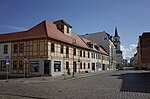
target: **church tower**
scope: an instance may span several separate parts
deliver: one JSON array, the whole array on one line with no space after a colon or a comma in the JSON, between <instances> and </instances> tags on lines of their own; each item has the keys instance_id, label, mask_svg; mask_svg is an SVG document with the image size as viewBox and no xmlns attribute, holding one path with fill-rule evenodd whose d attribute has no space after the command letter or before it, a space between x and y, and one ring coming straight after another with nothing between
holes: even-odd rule
<instances>
[{"instance_id":1,"label":"church tower","mask_svg":"<svg viewBox=\"0 0 150 99\"><path fill-rule=\"evenodd\" d=\"M116 61L117 67L118 69L122 69L123 68L122 65L122 59L123 61L122 52L120 49L121 41L120 43L120 38L118 34L117 28L115 28L115 34L113 38L113 42L116 48Z\"/></svg>"},{"instance_id":2,"label":"church tower","mask_svg":"<svg viewBox=\"0 0 150 99\"><path fill-rule=\"evenodd\" d=\"M121 42L120 41L120 37L118 35L117 28L115 28L115 34L113 38L114 45L116 46L116 50L120 50L120 46Z\"/></svg>"}]
</instances>

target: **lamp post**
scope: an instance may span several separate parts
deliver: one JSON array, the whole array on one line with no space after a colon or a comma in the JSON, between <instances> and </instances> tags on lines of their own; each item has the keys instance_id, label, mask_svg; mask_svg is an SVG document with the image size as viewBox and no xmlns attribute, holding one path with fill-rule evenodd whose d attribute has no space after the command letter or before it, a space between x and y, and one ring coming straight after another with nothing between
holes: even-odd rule
<instances>
[{"instance_id":1,"label":"lamp post","mask_svg":"<svg viewBox=\"0 0 150 99\"><path fill-rule=\"evenodd\" d=\"M74 46L76 43L76 39L74 37L72 41L73 47L73 78L74 76L74 71L75 67L74 64L75 66L74 61Z\"/></svg>"}]
</instances>

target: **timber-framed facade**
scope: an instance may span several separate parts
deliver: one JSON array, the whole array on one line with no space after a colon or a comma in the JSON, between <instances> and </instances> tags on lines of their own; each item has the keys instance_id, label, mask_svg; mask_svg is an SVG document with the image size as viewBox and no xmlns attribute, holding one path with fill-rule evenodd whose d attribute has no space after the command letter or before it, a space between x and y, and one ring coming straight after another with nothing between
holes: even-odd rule
<instances>
[{"instance_id":1,"label":"timber-framed facade","mask_svg":"<svg viewBox=\"0 0 150 99\"><path fill-rule=\"evenodd\" d=\"M9 75L18 76L23 76L27 77L32 76L37 76L50 75L52 76L72 74L72 73L91 72L92 70L91 57L93 57L94 58L92 54L91 53L95 52L95 58L97 57L97 61L98 61L103 65L109 63L109 60L107 60L108 55L107 52L100 47L97 49L90 48L86 43L80 36L76 34L71 32L71 28L73 27L69 25L69 24L62 20L60 20L52 23L47 21L45 21L26 31L15 33L4 34L0 35L0 48L4 50L0 51L1 56L0 61L1 62L0 69L4 71L2 72L6 72L6 71L5 67L3 70L4 65L6 65L6 60L10 59L9 68ZM96 56L100 55L101 59ZM105 60L101 57L106 57ZM4 45L9 45L7 49L7 46ZM7 51L8 50L8 53L6 53ZM74 42L72 41L75 40Z\"/></svg>"}]
</instances>

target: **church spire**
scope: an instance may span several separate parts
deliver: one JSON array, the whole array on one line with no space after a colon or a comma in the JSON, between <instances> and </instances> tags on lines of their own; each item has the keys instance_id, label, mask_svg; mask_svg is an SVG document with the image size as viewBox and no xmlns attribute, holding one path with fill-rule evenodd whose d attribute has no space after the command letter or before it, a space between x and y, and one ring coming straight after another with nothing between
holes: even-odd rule
<instances>
[{"instance_id":1,"label":"church spire","mask_svg":"<svg viewBox=\"0 0 150 99\"><path fill-rule=\"evenodd\" d=\"M113 37L120 37L118 35L117 28L116 26L115 31L115 36Z\"/></svg>"}]
</instances>

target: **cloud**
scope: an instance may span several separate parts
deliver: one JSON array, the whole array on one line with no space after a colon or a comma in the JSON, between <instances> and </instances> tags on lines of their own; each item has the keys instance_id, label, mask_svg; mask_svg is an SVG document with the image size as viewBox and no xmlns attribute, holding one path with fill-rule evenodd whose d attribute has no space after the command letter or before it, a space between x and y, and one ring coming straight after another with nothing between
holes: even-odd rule
<instances>
[{"instance_id":1,"label":"cloud","mask_svg":"<svg viewBox=\"0 0 150 99\"><path fill-rule=\"evenodd\" d=\"M0 25L0 28L7 29L9 29L17 31L21 31L26 30L26 28L18 26L8 25Z\"/></svg>"},{"instance_id":2,"label":"cloud","mask_svg":"<svg viewBox=\"0 0 150 99\"><path fill-rule=\"evenodd\" d=\"M125 46L121 45L121 49L123 52L123 58L128 60L132 57L133 57L136 52L136 49L137 45L136 44L132 44L128 46Z\"/></svg>"}]
</instances>

